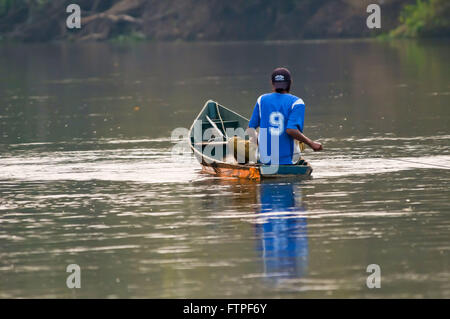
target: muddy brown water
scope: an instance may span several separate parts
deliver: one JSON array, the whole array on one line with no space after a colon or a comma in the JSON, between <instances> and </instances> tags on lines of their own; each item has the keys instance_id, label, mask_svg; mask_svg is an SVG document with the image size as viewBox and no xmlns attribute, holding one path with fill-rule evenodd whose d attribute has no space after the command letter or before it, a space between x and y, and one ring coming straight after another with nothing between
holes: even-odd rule
<instances>
[{"instance_id":1,"label":"muddy brown water","mask_svg":"<svg viewBox=\"0 0 450 319\"><path fill-rule=\"evenodd\" d=\"M0 49L0 297L113 298L200 298L244 297L253 298L363 297L450 297L449 243L450 217L450 108L449 40L380 42L363 40L262 43L150 43L122 46L107 44L1 44ZM277 65L290 67L294 80L292 91L306 102L305 134L324 143L323 153L304 153L314 169L312 180L252 182L219 179L200 173L200 167L188 151L174 156L173 147L186 141L170 139L173 128L188 128L205 101L211 98L249 117L258 96L269 89L269 73ZM66 288L66 266L77 263L81 268L81 289ZM368 264L378 264L381 269L381 289L369 289L366 284Z\"/></svg>"}]
</instances>

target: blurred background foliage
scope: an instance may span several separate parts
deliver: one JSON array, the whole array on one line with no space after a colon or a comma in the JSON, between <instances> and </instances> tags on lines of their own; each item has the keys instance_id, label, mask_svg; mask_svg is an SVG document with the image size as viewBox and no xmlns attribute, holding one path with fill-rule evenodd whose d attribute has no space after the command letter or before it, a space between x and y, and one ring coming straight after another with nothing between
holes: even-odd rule
<instances>
[{"instance_id":1,"label":"blurred background foliage","mask_svg":"<svg viewBox=\"0 0 450 319\"><path fill-rule=\"evenodd\" d=\"M401 24L400 26L391 32L391 35L396 36L416 37L441 36L448 36L450 28L450 1L446 0L417 0L416 4L406 5L402 11L399 20Z\"/></svg>"},{"instance_id":2,"label":"blurred background foliage","mask_svg":"<svg viewBox=\"0 0 450 319\"><path fill-rule=\"evenodd\" d=\"M387 34L392 37L416 37L449 36L450 0L285 0L276 2L265 0L127 0L0 0L0 38L22 41L32 41L73 40L79 41L100 40L136 41L143 40L204 40L208 41L239 40L293 40L297 39L366 37ZM66 28L65 22L68 15L65 9L71 3L78 3L82 10L82 30L70 30ZM382 10L382 30L371 30L366 27L367 7L369 3L379 3Z\"/></svg>"}]
</instances>

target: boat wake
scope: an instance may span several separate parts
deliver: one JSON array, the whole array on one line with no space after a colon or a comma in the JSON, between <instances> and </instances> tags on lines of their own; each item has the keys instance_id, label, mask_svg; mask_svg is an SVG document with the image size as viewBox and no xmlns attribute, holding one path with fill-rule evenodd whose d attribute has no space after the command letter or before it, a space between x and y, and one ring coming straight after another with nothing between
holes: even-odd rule
<instances>
[{"instance_id":1,"label":"boat wake","mask_svg":"<svg viewBox=\"0 0 450 319\"><path fill-rule=\"evenodd\" d=\"M114 141L108 140L89 143L45 143L46 150L41 151L42 143L16 144L0 158L0 180L42 181L73 180L79 181L94 180L123 181L146 183L181 183L190 181L198 178L197 172L201 167L188 154L172 156L172 143L168 139L154 140L130 140L118 140Z\"/></svg>"},{"instance_id":2,"label":"boat wake","mask_svg":"<svg viewBox=\"0 0 450 319\"><path fill-rule=\"evenodd\" d=\"M173 150L174 142L167 138L158 139L132 139L128 140L112 139L107 139L84 141L32 143L14 144L9 146L0 159L0 180L40 181L71 180L85 181L90 180L127 181L145 183L186 183L211 178L207 175L199 174L201 168L189 150L188 143L180 143L187 147L174 155ZM397 154L389 152L389 146L377 149L378 153L372 151L371 146L361 147L361 141L353 145L347 145L347 149L337 148L330 148L320 153L307 152L304 157L312 163L314 179L330 178L354 175L364 175L390 173L398 171L424 169L433 169L446 170L450 169L450 155L445 151L438 155L430 155L430 149L426 149L422 146L409 146L409 150L418 156L403 156L405 147ZM390 155L382 157L383 153ZM181 140L176 142L185 142Z\"/></svg>"},{"instance_id":3,"label":"boat wake","mask_svg":"<svg viewBox=\"0 0 450 319\"><path fill-rule=\"evenodd\" d=\"M315 178L342 177L340 176L354 175L377 174L416 169L439 169L450 170L450 155L437 155L435 156L405 157L373 158L356 158L346 157L329 159L331 158L324 158L319 160L315 160L313 165L314 169L314 173L313 174Z\"/></svg>"}]
</instances>

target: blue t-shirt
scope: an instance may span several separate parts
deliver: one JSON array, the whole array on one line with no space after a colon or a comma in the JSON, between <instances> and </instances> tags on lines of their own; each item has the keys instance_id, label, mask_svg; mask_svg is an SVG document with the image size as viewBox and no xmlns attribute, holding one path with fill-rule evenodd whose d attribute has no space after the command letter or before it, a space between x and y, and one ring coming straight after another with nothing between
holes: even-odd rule
<instances>
[{"instance_id":1,"label":"blue t-shirt","mask_svg":"<svg viewBox=\"0 0 450 319\"><path fill-rule=\"evenodd\" d=\"M260 128L258 139L260 158L260 162L267 164L293 164L300 155L300 150L297 144L291 136L286 133L286 128L297 129L303 132L305 105L302 99L290 94L270 93L259 97L254 108L252 116L249 123L249 128Z\"/></svg>"}]
</instances>

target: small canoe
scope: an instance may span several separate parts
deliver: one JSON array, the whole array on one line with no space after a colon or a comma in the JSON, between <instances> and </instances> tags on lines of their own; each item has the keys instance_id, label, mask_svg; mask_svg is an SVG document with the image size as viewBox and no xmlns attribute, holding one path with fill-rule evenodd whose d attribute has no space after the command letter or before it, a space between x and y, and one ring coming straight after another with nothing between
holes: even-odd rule
<instances>
[{"instance_id":1,"label":"small canoe","mask_svg":"<svg viewBox=\"0 0 450 319\"><path fill-rule=\"evenodd\" d=\"M241 130L245 131L248 126L248 119L214 101L207 101L192 125L189 132L190 146L196 158L202 166L202 171L208 173L223 177L234 177L255 180L259 180L263 178L286 177L302 178L310 176L312 172L312 167L304 161L301 165L283 165L273 166L257 163L239 164L233 156L227 155L227 133L228 129ZM208 129L214 134L205 134Z\"/></svg>"}]
</instances>

